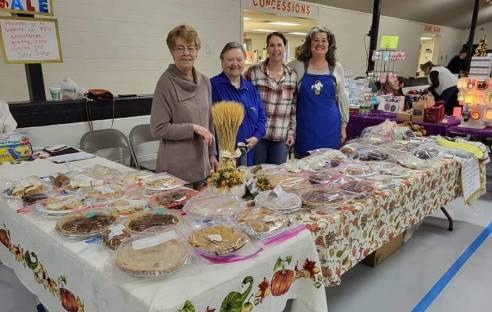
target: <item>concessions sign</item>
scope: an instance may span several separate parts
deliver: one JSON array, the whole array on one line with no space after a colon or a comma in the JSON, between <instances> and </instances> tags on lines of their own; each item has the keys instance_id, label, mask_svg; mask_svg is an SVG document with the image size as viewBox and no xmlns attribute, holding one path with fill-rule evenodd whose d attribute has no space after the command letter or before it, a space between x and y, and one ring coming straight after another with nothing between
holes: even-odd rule
<instances>
[{"instance_id":1,"label":"concessions sign","mask_svg":"<svg viewBox=\"0 0 492 312\"><path fill-rule=\"evenodd\" d=\"M311 3L298 1L284 0L242 0L241 3L242 9L247 9L255 11L260 11L270 13L277 15L298 17L311 18L318 18L318 6L314 5Z\"/></svg>"},{"instance_id":2,"label":"concessions sign","mask_svg":"<svg viewBox=\"0 0 492 312\"><path fill-rule=\"evenodd\" d=\"M8 12L21 14L48 15L53 16L53 0L0 0L0 11L8 11Z\"/></svg>"}]
</instances>

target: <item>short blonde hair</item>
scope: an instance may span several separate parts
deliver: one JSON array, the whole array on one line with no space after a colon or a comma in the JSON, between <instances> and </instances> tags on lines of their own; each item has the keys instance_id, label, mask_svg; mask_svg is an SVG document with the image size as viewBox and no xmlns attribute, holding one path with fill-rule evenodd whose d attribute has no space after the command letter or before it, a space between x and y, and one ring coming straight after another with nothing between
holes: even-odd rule
<instances>
[{"instance_id":1,"label":"short blonde hair","mask_svg":"<svg viewBox=\"0 0 492 312\"><path fill-rule=\"evenodd\" d=\"M188 44L194 44L198 50L201 46L201 41L196 30L192 27L188 25L184 24L176 27L168 33L166 41L168 48L171 50L175 48L177 38L181 38Z\"/></svg>"}]
</instances>

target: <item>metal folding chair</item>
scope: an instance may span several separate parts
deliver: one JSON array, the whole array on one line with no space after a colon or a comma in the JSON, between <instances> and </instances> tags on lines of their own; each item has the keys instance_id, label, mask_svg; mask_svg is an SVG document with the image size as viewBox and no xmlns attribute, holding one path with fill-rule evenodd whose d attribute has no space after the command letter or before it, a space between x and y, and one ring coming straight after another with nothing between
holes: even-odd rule
<instances>
[{"instance_id":1,"label":"metal folding chair","mask_svg":"<svg viewBox=\"0 0 492 312\"><path fill-rule=\"evenodd\" d=\"M156 154L158 147L159 140L152 137L150 129L150 124L142 124L136 126L132 128L129 134L129 140L133 150L138 168L152 171L156 171ZM149 155L152 155L152 159L143 160L143 158Z\"/></svg>"},{"instance_id":2,"label":"metal folding chair","mask_svg":"<svg viewBox=\"0 0 492 312\"><path fill-rule=\"evenodd\" d=\"M129 166L135 166L137 163L133 150L127 137L121 132L115 129L103 129L101 130L89 131L82 136L80 142L80 146L82 150L113 161Z\"/></svg>"}]
</instances>

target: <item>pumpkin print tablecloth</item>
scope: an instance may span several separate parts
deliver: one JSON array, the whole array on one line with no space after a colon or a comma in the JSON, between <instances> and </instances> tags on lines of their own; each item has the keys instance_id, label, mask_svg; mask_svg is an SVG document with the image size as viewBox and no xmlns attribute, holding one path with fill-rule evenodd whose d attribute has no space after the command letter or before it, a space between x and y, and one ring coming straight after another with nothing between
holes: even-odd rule
<instances>
[{"instance_id":1,"label":"pumpkin print tablecloth","mask_svg":"<svg viewBox=\"0 0 492 312\"><path fill-rule=\"evenodd\" d=\"M288 299L294 299L295 311L326 312L327 308L323 277L319 260L310 232L306 229L297 231L290 239L267 247L254 258L240 262L224 264L204 264L196 261L175 274L161 278L142 279L129 277L115 268L111 251L98 244L63 239L54 232L55 221L42 218L34 213L20 214L15 211L20 203L0 197L0 262L12 269L25 286L51 311L68 311L72 312L93 311L149 311L184 312L254 311L283 311ZM21 178L35 174L41 176L66 171L64 166L54 166L47 161L37 161L18 165L0 166L0 176ZM129 169L99 158L77 162L78 166L88 167L99 164L125 170Z\"/></svg>"},{"instance_id":2,"label":"pumpkin print tablecloth","mask_svg":"<svg viewBox=\"0 0 492 312\"><path fill-rule=\"evenodd\" d=\"M304 210L291 216L296 223L304 223L311 231L320 259L326 286L334 286L340 284L342 275L371 253L376 250L408 228L418 223L424 218L461 195L460 164L453 160L443 160L439 165L431 169L414 171L411 178L403 180L398 188L390 190L378 191L370 199L345 205L339 208L332 214L322 215L309 211ZM481 178L483 183L485 177L485 169L483 163L481 169Z\"/></svg>"}]
</instances>

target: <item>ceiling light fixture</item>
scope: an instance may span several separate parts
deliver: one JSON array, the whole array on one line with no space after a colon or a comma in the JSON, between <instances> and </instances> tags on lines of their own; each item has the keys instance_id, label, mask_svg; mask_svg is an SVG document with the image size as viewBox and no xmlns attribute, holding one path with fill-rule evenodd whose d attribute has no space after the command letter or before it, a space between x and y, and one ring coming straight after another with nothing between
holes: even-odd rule
<instances>
[{"instance_id":1,"label":"ceiling light fixture","mask_svg":"<svg viewBox=\"0 0 492 312\"><path fill-rule=\"evenodd\" d=\"M429 37L421 37L420 40L432 40L435 38Z\"/></svg>"},{"instance_id":2,"label":"ceiling light fixture","mask_svg":"<svg viewBox=\"0 0 492 312\"><path fill-rule=\"evenodd\" d=\"M290 32L286 34L290 35L305 36L307 35L307 33L301 32Z\"/></svg>"},{"instance_id":3,"label":"ceiling light fixture","mask_svg":"<svg viewBox=\"0 0 492 312\"><path fill-rule=\"evenodd\" d=\"M268 23L272 25L285 26L299 26L302 24L289 22L284 22L278 21L280 22L270 22Z\"/></svg>"},{"instance_id":4,"label":"ceiling light fixture","mask_svg":"<svg viewBox=\"0 0 492 312\"><path fill-rule=\"evenodd\" d=\"M266 33L275 32L275 30L263 29L252 29L252 32L264 32Z\"/></svg>"},{"instance_id":5,"label":"ceiling light fixture","mask_svg":"<svg viewBox=\"0 0 492 312\"><path fill-rule=\"evenodd\" d=\"M243 20L251 20L251 17L243 17Z\"/></svg>"}]
</instances>

